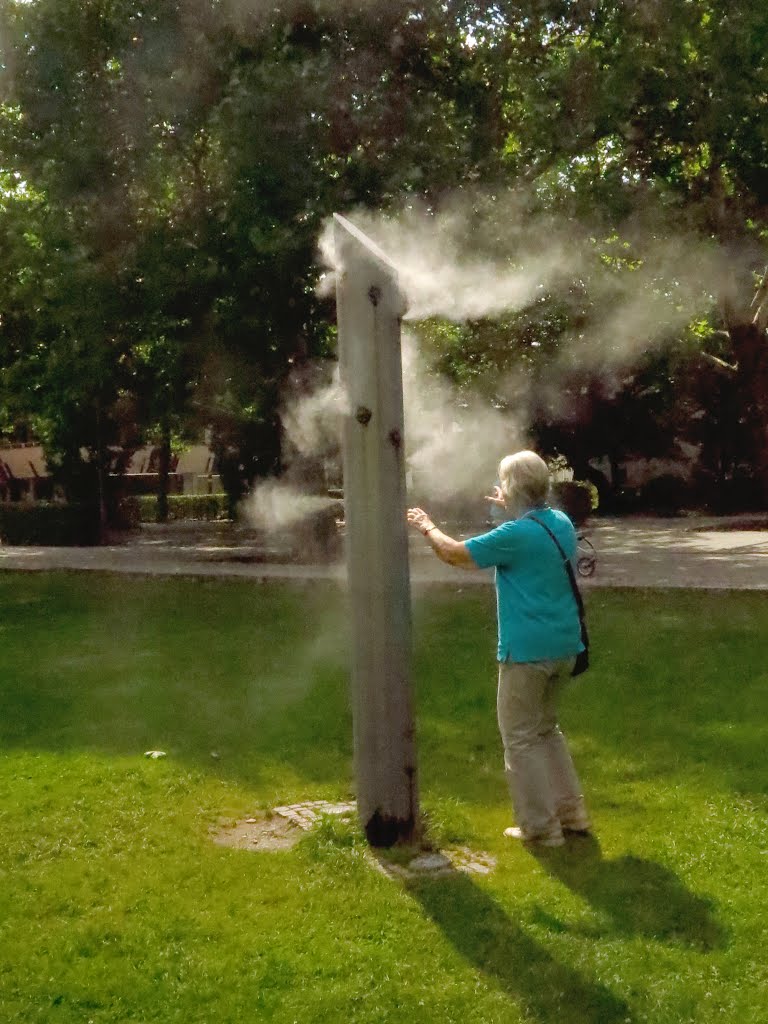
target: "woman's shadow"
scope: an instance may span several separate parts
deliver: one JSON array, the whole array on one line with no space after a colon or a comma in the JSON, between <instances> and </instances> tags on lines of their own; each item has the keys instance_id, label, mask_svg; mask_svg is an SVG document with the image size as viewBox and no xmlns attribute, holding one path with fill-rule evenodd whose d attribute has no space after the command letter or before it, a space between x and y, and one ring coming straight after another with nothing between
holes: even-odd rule
<instances>
[{"instance_id":1,"label":"woman's shadow","mask_svg":"<svg viewBox=\"0 0 768 1024\"><path fill-rule=\"evenodd\" d=\"M558 961L512 920L498 902L474 883L466 873L456 871L447 877L414 879L406 883L407 890L463 957L481 971L493 978L509 996L524 1007L528 1014L541 1021L570 1020L585 1024L623 1024L631 1019L628 1005L607 988L586 979L574 969Z\"/></svg>"},{"instance_id":2,"label":"woman's shadow","mask_svg":"<svg viewBox=\"0 0 768 1024\"><path fill-rule=\"evenodd\" d=\"M622 1024L632 1019L628 1004L603 985L589 980L551 955L510 918L500 903L458 870L447 877L414 879L406 883L407 890L463 957L490 976L533 1017L541 1021L572 1020L584 1024ZM705 952L724 945L728 936L714 917L711 902L690 892L672 872L656 863L629 855L606 861L596 839L585 837L569 841L564 848L543 849L535 855L544 869L585 900L607 920L586 934L642 935L660 941L682 943ZM560 922L543 912L538 917L557 931L567 930Z\"/></svg>"},{"instance_id":3,"label":"woman's shadow","mask_svg":"<svg viewBox=\"0 0 768 1024\"><path fill-rule=\"evenodd\" d=\"M543 849L535 854L544 869L581 897L602 916L604 923L589 931L608 929L618 935L641 935L659 941L685 945L706 952L726 945L727 934L714 915L712 902L689 891L672 871L655 862L642 859L631 854L609 860L604 859L598 840L591 836L570 840L563 848Z\"/></svg>"}]
</instances>

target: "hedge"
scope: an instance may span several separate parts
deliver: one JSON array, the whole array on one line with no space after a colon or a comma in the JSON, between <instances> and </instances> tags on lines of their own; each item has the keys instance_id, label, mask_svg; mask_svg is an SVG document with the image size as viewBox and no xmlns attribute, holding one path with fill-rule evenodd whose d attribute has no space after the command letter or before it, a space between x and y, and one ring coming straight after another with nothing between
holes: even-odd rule
<instances>
[{"instance_id":1,"label":"hedge","mask_svg":"<svg viewBox=\"0 0 768 1024\"><path fill-rule=\"evenodd\" d=\"M168 521L193 520L212 521L229 519L229 507L227 494L190 495L168 495ZM157 495L141 495L125 499L121 505L121 520L128 525L136 525L140 522L157 522Z\"/></svg>"},{"instance_id":2,"label":"hedge","mask_svg":"<svg viewBox=\"0 0 768 1024\"><path fill-rule=\"evenodd\" d=\"M563 481L552 485L552 495L553 505L566 513L576 526L581 526L593 511L597 508L598 500L597 488L591 483L587 481Z\"/></svg>"},{"instance_id":3,"label":"hedge","mask_svg":"<svg viewBox=\"0 0 768 1024\"><path fill-rule=\"evenodd\" d=\"M20 503L0 503L0 541L10 545L73 546L88 546L99 544L100 528L98 509L92 506L39 502L34 504Z\"/></svg>"}]
</instances>

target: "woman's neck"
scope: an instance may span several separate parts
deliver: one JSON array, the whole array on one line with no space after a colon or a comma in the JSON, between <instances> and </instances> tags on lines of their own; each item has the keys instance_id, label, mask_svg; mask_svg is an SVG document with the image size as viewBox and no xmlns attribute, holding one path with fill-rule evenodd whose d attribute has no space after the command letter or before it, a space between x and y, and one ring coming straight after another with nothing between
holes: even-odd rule
<instances>
[{"instance_id":1,"label":"woman's neck","mask_svg":"<svg viewBox=\"0 0 768 1024\"><path fill-rule=\"evenodd\" d=\"M545 511L548 507L547 503L539 506L534 506L526 505L518 509L514 518L521 519L530 516L538 512L539 513Z\"/></svg>"}]
</instances>

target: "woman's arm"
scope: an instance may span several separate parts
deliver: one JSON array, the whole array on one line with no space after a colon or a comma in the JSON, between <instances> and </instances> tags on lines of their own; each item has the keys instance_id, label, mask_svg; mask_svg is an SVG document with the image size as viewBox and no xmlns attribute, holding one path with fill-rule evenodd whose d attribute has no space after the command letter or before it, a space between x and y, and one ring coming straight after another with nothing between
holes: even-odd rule
<instances>
[{"instance_id":1,"label":"woman's arm","mask_svg":"<svg viewBox=\"0 0 768 1024\"><path fill-rule=\"evenodd\" d=\"M465 544L452 538L438 529L426 512L419 508L408 509L407 517L408 522L420 531L425 537L439 559L447 564L466 569L477 568Z\"/></svg>"}]
</instances>

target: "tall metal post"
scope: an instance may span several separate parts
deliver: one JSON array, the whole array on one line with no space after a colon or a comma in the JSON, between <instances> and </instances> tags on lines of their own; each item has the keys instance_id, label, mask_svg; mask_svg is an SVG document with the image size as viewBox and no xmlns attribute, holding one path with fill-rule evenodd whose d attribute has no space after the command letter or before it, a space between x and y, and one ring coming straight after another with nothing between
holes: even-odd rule
<instances>
[{"instance_id":1,"label":"tall metal post","mask_svg":"<svg viewBox=\"0 0 768 1024\"><path fill-rule=\"evenodd\" d=\"M416 840L419 828L418 790L410 670L411 648L411 616L406 503L400 320L406 308L394 266L372 241L340 215L334 215L337 262L337 309L341 376L347 400L344 429L344 492L349 590L352 621L352 694L358 814L370 844L377 847Z\"/></svg>"}]
</instances>

